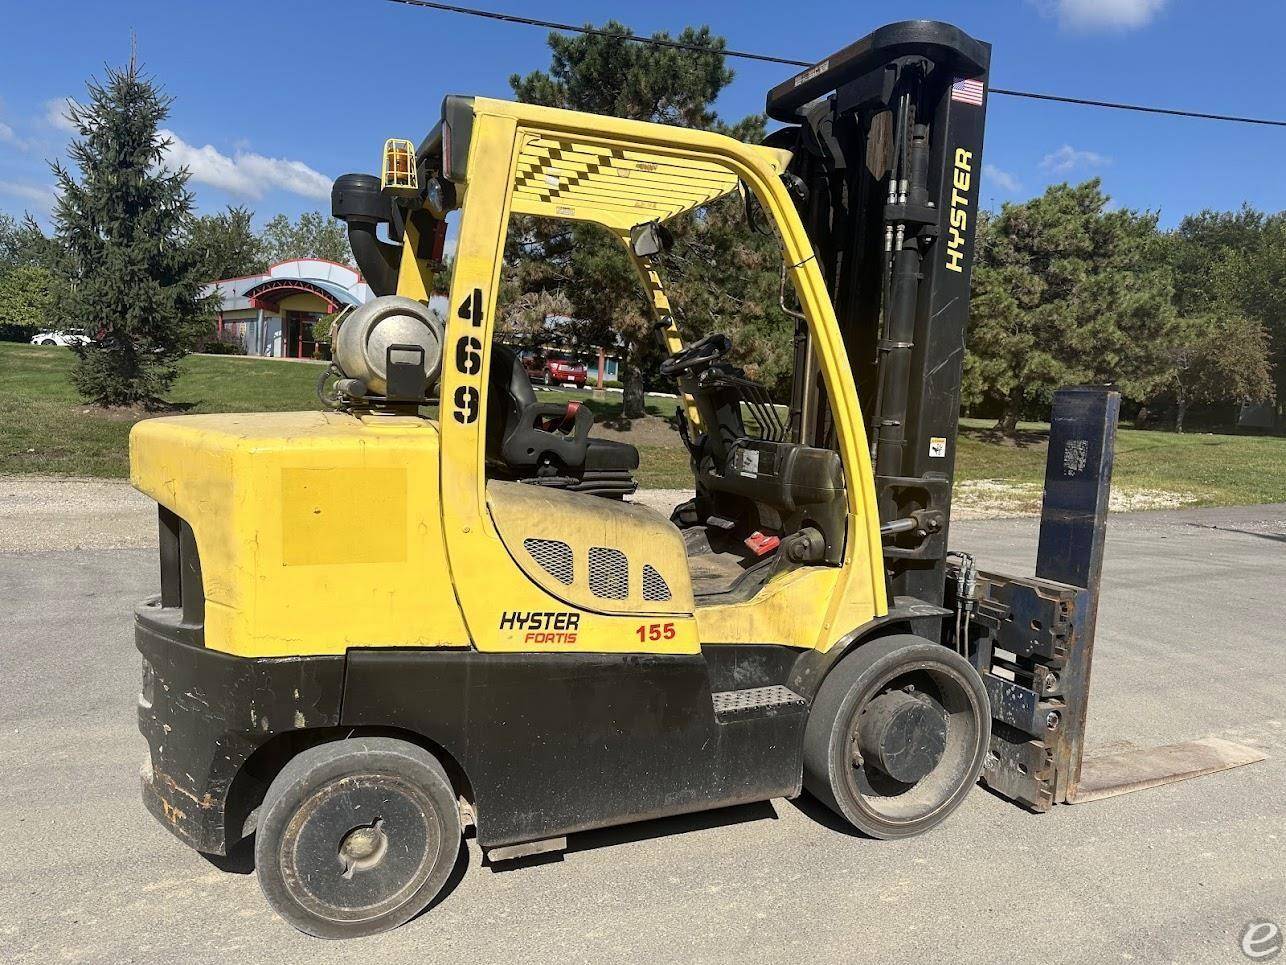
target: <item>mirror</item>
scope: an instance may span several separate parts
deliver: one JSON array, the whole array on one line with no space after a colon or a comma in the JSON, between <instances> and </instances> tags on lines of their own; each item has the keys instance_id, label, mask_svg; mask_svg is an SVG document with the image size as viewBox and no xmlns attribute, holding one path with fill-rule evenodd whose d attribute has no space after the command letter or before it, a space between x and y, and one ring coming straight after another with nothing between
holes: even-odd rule
<instances>
[{"instance_id":1,"label":"mirror","mask_svg":"<svg viewBox=\"0 0 1286 965\"><path fill-rule=\"evenodd\" d=\"M631 248L636 257L643 258L649 258L671 249L674 243L673 233L658 221L654 221L636 226L630 230Z\"/></svg>"}]
</instances>

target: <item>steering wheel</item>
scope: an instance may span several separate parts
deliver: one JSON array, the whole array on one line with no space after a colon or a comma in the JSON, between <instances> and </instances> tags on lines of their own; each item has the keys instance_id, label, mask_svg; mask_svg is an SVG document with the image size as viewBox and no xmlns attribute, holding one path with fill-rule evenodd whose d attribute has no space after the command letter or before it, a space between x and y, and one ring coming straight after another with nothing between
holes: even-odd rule
<instances>
[{"instance_id":1,"label":"steering wheel","mask_svg":"<svg viewBox=\"0 0 1286 965\"><path fill-rule=\"evenodd\" d=\"M669 378L692 372L696 369L707 366L727 355L732 346L731 340L724 333L711 333L662 361L658 369L662 376Z\"/></svg>"}]
</instances>

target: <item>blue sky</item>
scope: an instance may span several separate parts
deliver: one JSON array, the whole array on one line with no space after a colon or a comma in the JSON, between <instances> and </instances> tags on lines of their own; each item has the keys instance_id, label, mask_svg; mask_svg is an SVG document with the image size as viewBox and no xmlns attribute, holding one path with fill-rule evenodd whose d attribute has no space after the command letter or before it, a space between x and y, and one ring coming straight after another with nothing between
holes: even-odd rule
<instances>
[{"instance_id":1,"label":"blue sky","mask_svg":"<svg viewBox=\"0 0 1286 965\"><path fill-rule=\"evenodd\" d=\"M131 28L137 33L140 59L176 100L167 125L176 138L175 157L190 166L199 210L212 212L231 202L252 207L261 223L276 214L328 208L328 180L343 172L375 170L385 136L421 137L433 123L443 94L453 92L508 96L508 74L548 66L545 32L370 0L103 2L10 4L0 60L0 212L31 212L46 223L52 196L47 160L60 157L69 136L56 115L64 98L83 96L85 78L128 59ZM707 22L736 48L817 60L888 20L916 17L950 20L994 46L991 81L996 86L1258 116L1286 117L1286 60L1254 38L1280 36L1286 28L1286 3L1245 1L1216 7L1193 0L989 0L880 4L835 0L796 4L655 0L647 5L575 0L479 0L479 5L568 22L602 21L614 13L641 33ZM983 200L993 205L1036 195L1051 183L1100 175L1118 205L1159 210L1166 226L1203 207L1231 209L1246 201L1272 212L1286 207L1286 181L1280 175L1286 130L1035 103L996 96L989 103ZM790 74L791 68L733 60L736 78L717 106L730 120L761 109L766 90Z\"/></svg>"}]
</instances>

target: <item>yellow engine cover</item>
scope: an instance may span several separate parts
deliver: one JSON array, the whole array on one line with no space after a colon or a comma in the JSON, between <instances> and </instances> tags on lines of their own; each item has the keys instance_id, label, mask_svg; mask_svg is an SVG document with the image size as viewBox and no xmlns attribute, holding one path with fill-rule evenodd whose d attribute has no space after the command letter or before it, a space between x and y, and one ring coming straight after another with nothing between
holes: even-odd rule
<instances>
[{"instance_id":1,"label":"yellow engine cover","mask_svg":"<svg viewBox=\"0 0 1286 965\"><path fill-rule=\"evenodd\" d=\"M422 646L465 646L470 643L451 584L440 517L438 428L432 421L410 417L363 417L318 412L193 416L146 420L136 425L130 435L132 484L183 518L193 529L201 561L206 601L206 646L245 657L341 653L349 647Z\"/></svg>"}]
</instances>

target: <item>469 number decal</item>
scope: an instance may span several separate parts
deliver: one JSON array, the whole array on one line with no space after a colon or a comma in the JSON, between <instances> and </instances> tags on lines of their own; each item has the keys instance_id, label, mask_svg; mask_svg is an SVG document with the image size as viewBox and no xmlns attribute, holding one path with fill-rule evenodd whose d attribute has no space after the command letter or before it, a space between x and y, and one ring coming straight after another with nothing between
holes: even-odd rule
<instances>
[{"instance_id":1,"label":"469 number decal","mask_svg":"<svg viewBox=\"0 0 1286 965\"><path fill-rule=\"evenodd\" d=\"M458 338L455 348L454 359L457 372L465 376L475 376L480 372L482 363L481 342L471 334ZM453 395L453 416L456 422L467 425L474 423L479 417L480 389L471 385L458 386ZM477 328L484 324L483 295L481 288L475 288L461 303L457 310L458 317L471 322L472 327Z\"/></svg>"}]
</instances>

